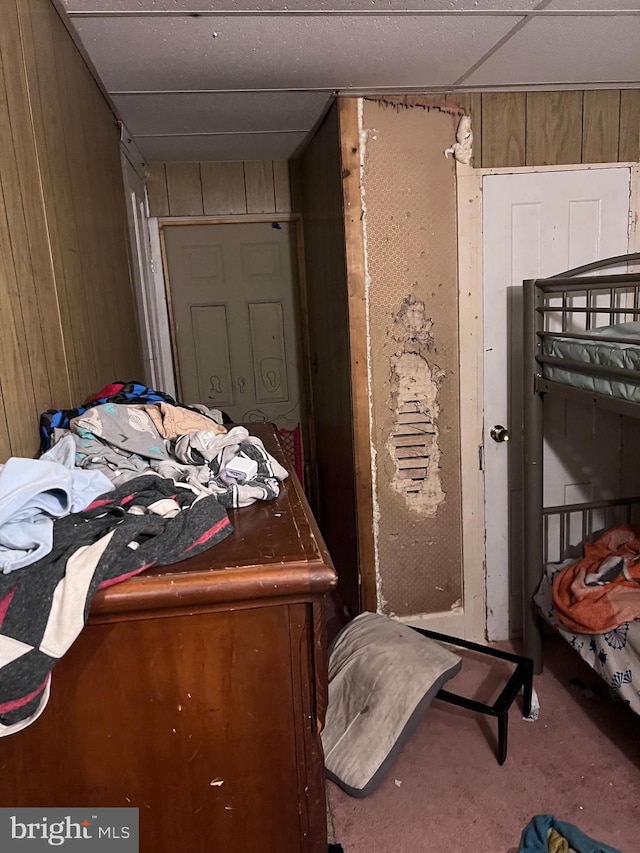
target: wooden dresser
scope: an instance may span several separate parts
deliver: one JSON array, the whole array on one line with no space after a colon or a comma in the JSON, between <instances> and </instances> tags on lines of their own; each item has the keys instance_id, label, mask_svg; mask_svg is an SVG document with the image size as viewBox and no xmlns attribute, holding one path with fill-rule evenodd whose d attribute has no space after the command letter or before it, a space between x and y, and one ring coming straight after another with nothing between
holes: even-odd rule
<instances>
[{"instance_id":1,"label":"wooden dresser","mask_svg":"<svg viewBox=\"0 0 640 853\"><path fill-rule=\"evenodd\" d=\"M141 853L327 853L323 762L319 734L326 705L326 651L322 597L336 582L333 566L295 475L285 483L278 499L229 512L235 532L211 550L172 567L155 569L100 592L94 600L90 620L73 647L54 669L50 702L39 720L21 732L0 740L0 806L138 806ZM275 428L253 424L250 429L287 468Z\"/></svg>"}]
</instances>

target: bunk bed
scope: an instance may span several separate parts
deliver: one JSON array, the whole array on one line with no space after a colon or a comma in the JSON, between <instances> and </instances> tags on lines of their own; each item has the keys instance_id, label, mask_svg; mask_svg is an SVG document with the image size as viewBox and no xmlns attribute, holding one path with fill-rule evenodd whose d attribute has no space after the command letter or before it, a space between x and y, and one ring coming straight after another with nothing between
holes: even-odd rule
<instances>
[{"instance_id":1,"label":"bunk bed","mask_svg":"<svg viewBox=\"0 0 640 853\"><path fill-rule=\"evenodd\" d=\"M605 531L621 524L640 524L640 496L545 508L543 504L543 420L545 399L552 396L585 403L626 416L640 418L640 271L640 252L597 261L548 278L524 281L523 297L524 403L523 414L523 495L524 545L523 573L525 654L533 659L536 673L542 670L542 619L546 620L567 639L593 668L613 686L637 673L634 681L640 682L640 619L619 630L615 636L575 634L559 621L551 603L551 586L554 574L581 556L584 543L596 540ZM636 713L640 713L640 697L637 683L633 692Z\"/></svg>"}]
</instances>

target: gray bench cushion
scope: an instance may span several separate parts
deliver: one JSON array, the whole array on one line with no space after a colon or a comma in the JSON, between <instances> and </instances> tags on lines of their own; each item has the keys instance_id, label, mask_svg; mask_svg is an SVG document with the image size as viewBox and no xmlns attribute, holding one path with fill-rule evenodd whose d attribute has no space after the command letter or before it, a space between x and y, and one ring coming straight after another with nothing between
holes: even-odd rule
<instances>
[{"instance_id":1,"label":"gray bench cushion","mask_svg":"<svg viewBox=\"0 0 640 853\"><path fill-rule=\"evenodd\" d=\"M364 797L371 793L383 779L399 752L415 729L438 691L462 667L460 658L443 646L389 617L372 613L363 613L347 625L337 637L329 656L329 702L322 738L327 776L352 796Z\"/></svg>"}]
</instances>

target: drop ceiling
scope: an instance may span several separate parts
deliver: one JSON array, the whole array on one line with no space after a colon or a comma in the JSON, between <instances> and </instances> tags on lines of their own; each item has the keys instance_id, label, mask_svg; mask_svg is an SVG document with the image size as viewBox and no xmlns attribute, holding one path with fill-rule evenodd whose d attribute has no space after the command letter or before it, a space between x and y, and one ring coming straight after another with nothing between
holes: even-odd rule
<instances>
[{"instance_id":1,"label":"drop ceiling","mask_svg":"<svg viewBox=\"0 0 640 853\"><path fill-rule=\"evenodd\" d=\"M131 136L147 161L287 159L298 153L336 93L359 94L382 92L624 87L640 87L640 0L347 0L115 0L62 0L65 12L101 82Z\"/></svg>"}]
</instances>

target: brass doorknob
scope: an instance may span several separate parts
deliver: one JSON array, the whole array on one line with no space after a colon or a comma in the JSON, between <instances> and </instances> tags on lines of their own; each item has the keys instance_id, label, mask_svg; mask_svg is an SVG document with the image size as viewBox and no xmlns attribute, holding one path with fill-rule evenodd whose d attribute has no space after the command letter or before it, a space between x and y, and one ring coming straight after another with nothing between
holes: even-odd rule
<instances>
[{"instance_id":1,"label":"brass doorknob","mask_svg":"<svg viewBox=\"0 0 640 853\"><path fill-rule=\"evenodd\" d=\"M490 433L491 438L498 443L503 442L509 441L510 435L508 431L504 426L500 425L496 425L491 428Z\"/></svg>"}]
</instances>

